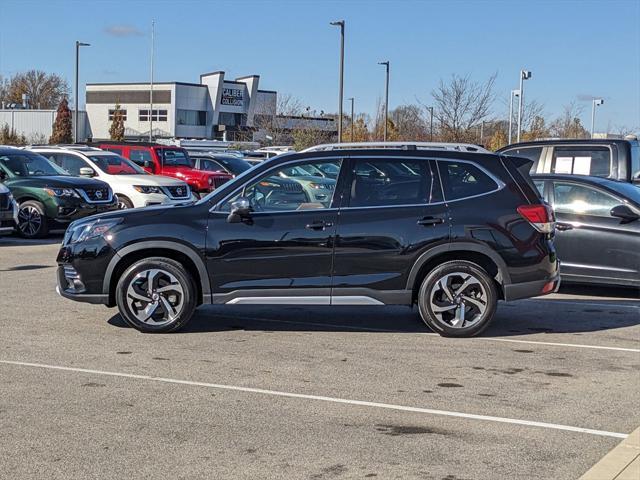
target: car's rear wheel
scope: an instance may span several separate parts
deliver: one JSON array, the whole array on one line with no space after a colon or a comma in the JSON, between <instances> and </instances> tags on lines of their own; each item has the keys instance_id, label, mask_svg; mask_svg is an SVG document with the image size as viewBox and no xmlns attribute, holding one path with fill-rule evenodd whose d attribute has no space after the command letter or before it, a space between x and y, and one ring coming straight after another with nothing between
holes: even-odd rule
<instances>
[{"instance_id":1,"label":"car's rear wheel","mask_svg":"<svg viewBox=\"0 0 640 480\"><path fill-rule=\"evenodd\" d=\"M43 204L37 201L30 200L24 202L19 205L18 220L18 233L25 238L40 238L46 236L48 233L48 221Z\"/></svg>"},{"instance_id":2,"label":"car's rear wheel","mask_svg":"<svg viewBox=\"0 0 640 480\"><path fill-rule=\"evenodd\" d=\"M477 264L467 261L458 260L443 263L427 274L419 290L418 303L420 314L424 322L434 331L444 336L461 337L471 337L479 334L489 325L496 311L498 296L495 282L487 272Z\"/></svg>"},{"instance_id":3,"label":"car's rear wheel","mask_svg":"<svg viewBox=\"0 0 640 480\"><path fill-rule=\"evenodd\" d=\"M142 332L155 333L175 331L185 326L192 317L196 307L196 299L197 291L193 279L186 269L178 262L164 257L151 257L134 263L123 273L117 284L116 301L120 314L128 324Z\"/></svg>"}]
</instances>

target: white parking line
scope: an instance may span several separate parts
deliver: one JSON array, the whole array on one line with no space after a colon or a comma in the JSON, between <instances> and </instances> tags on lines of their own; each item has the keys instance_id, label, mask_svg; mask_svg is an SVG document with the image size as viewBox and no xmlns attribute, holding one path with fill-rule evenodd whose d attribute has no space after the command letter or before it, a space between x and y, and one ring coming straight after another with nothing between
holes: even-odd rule
<instances>
[{"instance_id":1,"label":"white parking line","mask_svg":"<svg viewBox=\"0 0 640 480\"><path fill-rule=\"evenodd\" d=\"M328 327L367 332L399 333L404 335L413 334L436 337L440 337L439 334L427 332L413 332L409 331L405 332L391 329L372 328L338 324L297 321L278 320L255 317L232 317L236 320L265 322L266 323L277 323L297 325L305 325L321 327ZM477 337L473 338L459 340L464 342L473 341L487 341L526 344L549 346L589 349L629 352L636 353L640 353L640 349L619 347L604 346L564 343L549 342L529 340L524 340L490 337ZM456 340L448 338L449 342Z\"/></svg>"},{"instance_id":2,"label":"white parking line","mask_svg":"<svg viewBox=\"0 0 640 480\"><path fill-rule=\"evenodd\" d=\"M278 391L247 387L175 379L134 374L70 367L6 360L0 360L0 364L64 371L133 379L157 382L201 387L285 397L353 405L401 411L469 419L543 428L617 438L627 438L628 434L557 424L508 418L432 409L340 398Z\"/></svg>"}]
</instances>

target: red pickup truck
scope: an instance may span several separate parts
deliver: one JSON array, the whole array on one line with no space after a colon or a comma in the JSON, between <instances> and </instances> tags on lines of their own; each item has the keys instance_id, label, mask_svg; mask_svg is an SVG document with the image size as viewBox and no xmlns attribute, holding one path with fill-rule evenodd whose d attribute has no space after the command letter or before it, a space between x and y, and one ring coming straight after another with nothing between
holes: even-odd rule
<instances>
[{"instance_id":1,"label":"red pickup truck","mask_svg":"<svg viewBox=\"0 0 640 480\"><path fill-rule=\"evenodd\" d=\"M188 154L186 150L179 147L162 145L153 143L133 142L97 142L95 146L124 156L143 168L149 173L177 178L189 184L193 192L203 196L229 180L233 177L226 172L194 170Z\"/></svg>"}]
</instances>

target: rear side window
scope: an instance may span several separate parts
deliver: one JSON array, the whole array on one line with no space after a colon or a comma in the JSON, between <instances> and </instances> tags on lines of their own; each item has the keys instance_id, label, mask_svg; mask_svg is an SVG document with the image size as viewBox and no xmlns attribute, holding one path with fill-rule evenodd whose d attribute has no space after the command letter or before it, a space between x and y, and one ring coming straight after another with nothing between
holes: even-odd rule
<instances>
[{"instance_id":1,"label":"rear side window","mask_svg":"<svg viewBox=\"0 0 640 480\"><path fill-rule=\"evenodd\" d=\"M498 184L487 174L478 167L470 163L465 162L445 161L438 161L438 163L446 200L455 200L479 195L491 192L498 188Z\"/></svg>"},{"instance_id":2,"label":"rear side window","mask_svg":"<svg viewBox=\"0 0 640 480\"><path fill-rule=\"evenodd\" d=\"M537 171L537 167L539 162L543 147L518 147L502 152L504 155L521 157L526 158L534 162L530 171L533 173Z\"/></svg>"},{"instance_id":3,"label":"rear side window","mask_svg":"<svg viewBox=\"0 0 640 480\"><path fill-rule=\"evenodd\" d=\"M554 182L554 208L557 213L564 213L605 217L609 217L611 208L623 203L616 198L597 189L569 182Z\"/></svg>"},{"instance_id":4,"label":"rear side window","mask_svg":"<svg viewBox=\"0 0 640 480\"><path fill-rule=\"evenodd\" d=\"M145 161L151 162L152 160L150 152L148 150L138 149L130 149L129 155L129 159L135 163L140 166L144 166Z\"/></svg>"},{"instance_id":5,"label":"rear side window","mask_svg":"<svg viewBox=\"0 0 640 480\"><path fill-rule=\"evenodd\" d=\"M426 204L441 200L440 189L431 170L431 163L427 160L379 159L356 159L354 163L353 174L350 192L350 207L396 206L403 205Z\"/></svg>"},{"instance_id":6,"label":"rear side window","mask_svg":"<svg viewBox=\"0 0 640 480\"><path fill-rule=\"evenodd\" d=\"M611 172L611 152L608 147L600 146L582 146L580 147L554 147L553 154L551 172L558 174L567 174L588 175L604 177L610 176Z\"/></svg>"},{"instance_id":7,"label":"rear side window","mask_svg":"<svg viewBox=\"0 0 640 480\"><path fill-rule=\"evenodd\" d=\"M69 173L76 176L80 176L80 169L89 166L84 160L74 155L66 154L57 154L57 159L56 163Z\"/></svg>"}]
</instances>

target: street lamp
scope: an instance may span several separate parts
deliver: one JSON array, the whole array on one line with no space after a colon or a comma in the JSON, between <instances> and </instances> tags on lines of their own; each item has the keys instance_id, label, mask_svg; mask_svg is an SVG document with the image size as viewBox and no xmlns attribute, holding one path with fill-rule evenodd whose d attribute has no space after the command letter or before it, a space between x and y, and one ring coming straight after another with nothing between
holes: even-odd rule
<instances>
[{"instance_id":1,"label":"street lamp","mask_svg":"<svg viewBox=\"0 0 640 480\"><path fill-rule=\"evenodd\" d=\"M348 99L351 103L351 136L350 141L354 143L354 97L352 97Z\"/></svg>"},{"instance_id":2,"label":"street lamp","mask_svg":"<svg viewBox=\"0 0 640 480\"><path fill-rule=\"evenodd\" d=\"M75 114L74 137L74 143L78 143L78 135L79 113L79 98L80 94L79 89L79 51L80 47L90 46L90 44L77 41L75 43L76 47L75 78L75 109L74 107Z\"/></svg>"},{"instance_id":3,"label":"street lamp","mask_svg":"<svg viewBox=\"0 0 640 480\"><path fill-rule=\"evenodd\" d=\"M520 90L511 90L510 97L509 117L508 138L508 144L511 144L512 139L512 135L513 105L513 100L514 96L519 98L520 94Z\"/></svg>"},{"instance_id":4,"label":"street lamp","mask_svg":"<svg viewBox=\"0 0 640 480\"><path fill-rule=\"evenodd\" d=\"M155 31L155 20L152 20L151 25L151 41L150 64L150 88L149 97L150 101L149 120L149 142L153 142L153 99L154 77L154 53Z\"/></svg>"},{"instance_id":5,"label":"street lamp","mask_svg":"<svg viewBox=\"0 0 640 480\"><path fill-rule=\"evenodd\" d=\"M432 106L428 107L425 108L430 112L430 140L432 143L433 139L433 123L434 107Z\"/></svg>"},{"instance_id":6,"label":"street lamp","mask_svg":"<svg viewBox=\"0 0 640 480\"><path fill-rule=\"evenodd\" d=\"M384 65L386 68L385 96L385 103L384 126L384 132L383 141L387 142L388 124L388 108L389 86L389 75L390 61L385 61L383 62L378 62L379 65Z\"/></svg>"},{"instance_id":7,"label":"street lamp","mask_svg":"<svg viewBox=\"0 0 640 480\"><path fill-rule=\"evenodd\" d=\"M595 114L596 106L599 106L604 104L604 100L602 99L593 99L592 102L592 106L591 127L591 137L592 139L594 134L595 118Z\"/></svg>"},{"instance_id":8,"label":"street lamp","mask_svg":"<svg viewBox=\"0 0 640 480\"><path fill-rule=\"evenodd\" d=\"M518 119L517 142L520 142L522 127L523 101L524 95L524 83L523 85L524 80L530 79L532 74L531 71L521 70L520 73L520 86L519 90L520 94L519 96Z\"/></svg>"},{"instance_id":9,"label":"street lamp","mask_svg":"<svg viewBox=\"0 0 640 480\"><path fill-rule=\"evenodd\" d=\"M341 38L340 58L339 79L339 100L338 123L338 143L342 143L342 134L343 112L343 84L344 76L343 78L344 64L344 43L345 21L343 20L338 21L330 22L330 25L336 26L340 26Z\"/></svg>"}]
</instances>

